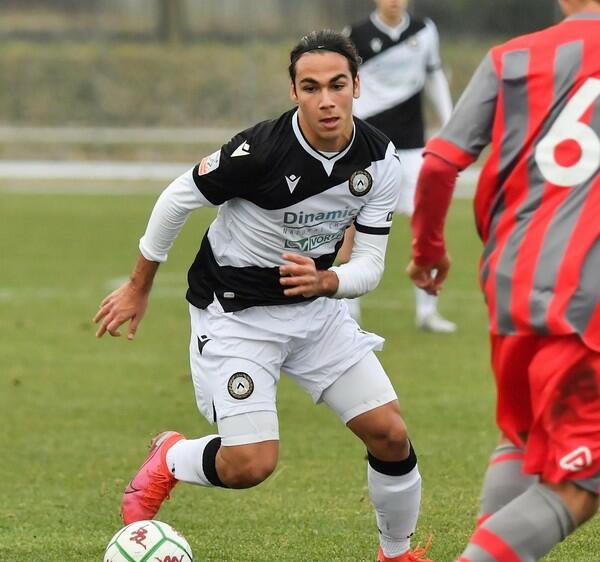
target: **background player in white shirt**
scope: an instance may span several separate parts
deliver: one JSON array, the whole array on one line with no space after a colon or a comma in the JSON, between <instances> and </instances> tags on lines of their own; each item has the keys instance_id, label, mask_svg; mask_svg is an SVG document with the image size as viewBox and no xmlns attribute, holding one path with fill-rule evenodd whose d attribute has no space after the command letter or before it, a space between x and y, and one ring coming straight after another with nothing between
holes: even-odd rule
<instances>
[{"instance_id":1,"label":"background player in white shirt","mask_svg":"<svg viewBox=\"0 0 600 562\"><path fill-rule=\"evenodd\" d=\"M219 433L191 440L172 430L156 436L148 458L125 490L121 510L125 523L152 518L177 482L245 489L259 484L271 474L277 464L279 436L275 389L282 369L318 402L325 402L366 445L368 452L368 487L380 531L379 561L411 562L424 559L423 549L409 550L418 515L422 487L415 452L410 443L394 389L373 351L384 343L380 336L362 331L349 314L343 298L354 297L374 289L382 275L386 244L399 189L400 165L393 145L380 131L352 116L353 98L359 94L358 55L347 37L329 30L308 34L290 53L291 98L299 108L245 130L170 185L158 199L140 243L141 253L129 281L103 300L94 321L101 323L97 335L119 335L119 326L130 320L128 335L131 340L146 309L153 278L192 209L219 206L219 213L209 228L188 275L191 324L190 361L198 408L209 421L217 424ZM347 228L354 222L357 230L351 260L340 267L331 267Z\"/></svg>"},{"instance_id":2,"label":"background player in white shirt","mask_svg":"<svg viewBox=\"0 0 600 562\"><path fill-rule=\"evenodd\" d=\"M344 31L355 44L362 59L360 70L361 80L361 95L354 105L354 114L375 126L387 135L397 148L402 165L403 179L399 199L394 212L411 216L414 208L414 195L418 176L422 161L422 151L425 141L425 131L422 98L423 90L432 103L442 125L448 121L452 112L452 102L447 81L441 65L436 25L429 19L420 20L411 16L407 11L408 0L376 0L376 9L367 20L348 27ZM419 289L415 289L416 301L416 325L426 331L446 333L456 331L456 325L442 317L437 310L437 297L430 295ZM352 240L350 230L339 256L340 261L346 261L350 255ZM359 318L359 301L349 302L354 318Z\"/></svg>"}]
</instances>

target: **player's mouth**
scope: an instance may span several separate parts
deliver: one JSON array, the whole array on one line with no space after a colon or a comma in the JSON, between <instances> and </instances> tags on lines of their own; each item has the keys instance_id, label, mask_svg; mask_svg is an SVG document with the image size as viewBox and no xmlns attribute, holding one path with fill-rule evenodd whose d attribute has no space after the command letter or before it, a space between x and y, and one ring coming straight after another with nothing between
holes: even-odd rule
<instances>
[{"instance_id":1,"label":"player's mouth","mask_svg":"<svg viewBox=\"0 0 600 562\"><path fill-rule=\"evenodd\" d=\"M325 117L327 118L323 118L319 121L322 126L326 129L335 129L340 121L340 117Z\"/></svg>"}]
</instances>

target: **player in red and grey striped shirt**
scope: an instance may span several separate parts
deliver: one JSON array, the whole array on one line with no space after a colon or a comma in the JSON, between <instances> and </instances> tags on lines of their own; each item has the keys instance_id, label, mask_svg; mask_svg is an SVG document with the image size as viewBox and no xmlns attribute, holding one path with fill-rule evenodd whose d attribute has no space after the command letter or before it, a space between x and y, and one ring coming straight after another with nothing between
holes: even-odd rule
<instances>
[{"instance_id":1,"label":"player in red and grey striped shirt","mask_svg":"<svg viewBox=\"0 0 600 562\"><path fill-rule=\"evenodd\" d=\"M435 294L441 288L450 264L444 244L443 227L458 172L473 162L484 147L491 143L491 152L480 177L475 202L477 227L484 244L479 277L489 311L493 368L498 386L497 421L503 436L486 475L479 525L459 562L527 562L537 560L597 511L600 482L600 0L560 0L566 20L544 31L516 38L491 50L478 68L446 128L425 147L425 160L419 180L413 224L413 259L407 270L416 285Z\"/></svg>"}]
</instances>

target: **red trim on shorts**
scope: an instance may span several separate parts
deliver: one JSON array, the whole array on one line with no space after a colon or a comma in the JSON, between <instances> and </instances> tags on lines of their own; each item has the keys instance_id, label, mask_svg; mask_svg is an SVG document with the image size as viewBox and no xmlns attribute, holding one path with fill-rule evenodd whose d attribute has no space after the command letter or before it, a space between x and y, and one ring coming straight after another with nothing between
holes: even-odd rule
<instances>
[{"instance_id":1,"label":"red trim on shorts","mask_svg":"<svg viewBox=\"0 0 600 562\"><path fill-rule=\"evenodd\" d=\"M489 464L492 465L502 462L517 460L523 460L525 456L523 452L515 452L513 453L507 453L499 456L491 460Z\"/></svg>"},{"instance_id":2,"label":"red trim on shorts","mask_svg":"<svg viewBox=\"0 0 600 562\"><path fill-rule=\"evenodd\" d=\"M510 545L507 544L502 538L486 528L481 527L477 530L471 538L470 543L476 545L485 550L494 558L503 562L522 562Z\"/></svg>"},{"instance_id":3,"label":"red trim on shorts","mask_svg":"<svg viewBox=\"0 0 600 562\"><path fill-rule=\"evenodd\" d=\"M461 557L455 562L471 562L470 560L465 557Z\"/></svg>"}]
</instances>

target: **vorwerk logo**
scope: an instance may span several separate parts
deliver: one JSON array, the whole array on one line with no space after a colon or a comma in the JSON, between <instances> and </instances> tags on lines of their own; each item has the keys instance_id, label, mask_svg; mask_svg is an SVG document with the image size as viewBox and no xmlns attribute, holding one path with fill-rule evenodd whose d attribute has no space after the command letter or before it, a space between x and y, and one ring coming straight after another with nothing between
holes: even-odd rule
<instances>
[{"instance_id":1,"label":"vorwerk logo","mask_svg":"<svg viewBox=\"0 0 600 562\"><path fill-rule=\"evenodd\" d=\"M285 240L285 248L299 250L303 252L307 252L326 244L340 240L343 236L343 232L337 232L335 233L315 235L298 240Z\"/></svg>"}]
</instances>

